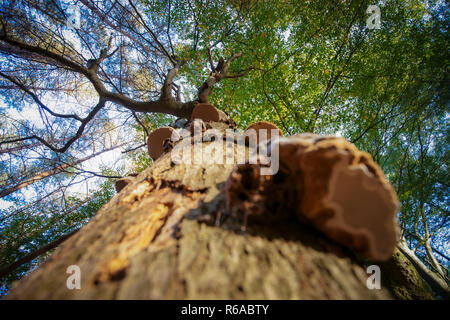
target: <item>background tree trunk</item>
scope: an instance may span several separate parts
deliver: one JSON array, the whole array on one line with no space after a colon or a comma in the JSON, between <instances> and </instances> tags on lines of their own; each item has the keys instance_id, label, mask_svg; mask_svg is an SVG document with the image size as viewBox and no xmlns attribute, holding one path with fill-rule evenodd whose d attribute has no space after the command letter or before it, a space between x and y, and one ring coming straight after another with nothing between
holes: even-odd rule
<instances>
[{"instance_id":1,"label":"background tree trunk","mask_svg":"<svg viewBox=\"0 0 450 320\"><path fill-rule=\"evenodd\" d=\"M426 282L429 286L435 292L441 297L445 299L450 299L450 289L448 285L443 278L440 278L439 274L433 272L424 265L420 260L408 246L404 238L399 243L398 250L404 257L408 259L409 263L408 264L414 266L416 274L419 274ZM415 275L410 273L411 276L416 277Z\"/></svg>"},{"instance_id":2,"label":"background tree trunk","mask_svg":"<svg viewBox=\"0 0 450 320\"><path fill-rule=\"evenodd\" d=\"M73 167L93 158L103 153L111 151L120 147L125 144L121 144L116 146L115 146L99 151L81 159L77 160L72 163L65 163L58 165L51 169L35 174L33 177L25 179L25 180L12 186L6 188L0 191L0 199L10 194L28 186L36 182L40 181L56 174L60 173L69 168Z\"/></svg>"},{"instance_id":3,"label":"background tree trunk","mask_svg":"<svg viewBox=\"0 0 450 320\"><path fill-rule=\"evenodd\" d=\"M392 258L388 261L381 264L382 281L382 285L388 287L397 299L406 300L433 300L437 297L427 284L421 277L421 274L416 267L409 259L407 255L403 253L402 249L397 248Z\"/></svg>"},{"instance_id":4,"label":"background tree trunk","mask_svg":"<svg viewBox=\"0 0 450 320\"><path fill-rule=\"evenodd\" d=\"M226 211L222 187L234 165L226 164L174 165L168 152L139 175L96 214L87 225L61 245L43 265L20 282L14 284L8 299L389 299L393 297L387 289L370 290L366 287L367 275L364 268L351 251L332 242L316 230L295 220L277 223L249 223L246 232L241 232L239 224L229 218L216 225L214 217ZM81 289L69 290L66 286L67 266L77 264L81 270ZM217 156L211 146L217 142L203 142L204 159L213 159ZM226 146L232 151L233 146Z\"/></svg>"}]
</instances>

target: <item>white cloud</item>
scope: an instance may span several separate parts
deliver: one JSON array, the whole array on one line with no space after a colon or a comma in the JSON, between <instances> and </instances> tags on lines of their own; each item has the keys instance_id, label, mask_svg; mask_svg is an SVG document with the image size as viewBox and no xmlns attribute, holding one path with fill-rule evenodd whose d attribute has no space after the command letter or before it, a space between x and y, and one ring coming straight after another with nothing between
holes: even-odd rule
<instances>
[{"instance_id":1,"label":"white cloud","mask_svg":"<svg viewBox=\"0 0 450 320\"><path fill-rule=\"evenodd\" d=\"M0 199L0 209L6 209L13 205L13 203L8 201L6 201L2 199Z\"/></svg>"}]
</instances>

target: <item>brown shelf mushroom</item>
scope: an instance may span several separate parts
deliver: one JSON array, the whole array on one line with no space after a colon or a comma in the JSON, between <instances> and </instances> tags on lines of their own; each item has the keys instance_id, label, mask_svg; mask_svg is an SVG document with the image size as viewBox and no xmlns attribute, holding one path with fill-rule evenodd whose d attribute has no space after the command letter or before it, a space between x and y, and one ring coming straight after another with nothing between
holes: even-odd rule
<instances>
[{"instance_id":1,"label":"brown shelf mushroom","mask_svg":"<svg viewBox=\"0 0 450 320\"><path fill-rule=\"evenodd\" d=\"M254 179L247 175L246 179L240 179L236 175L243 174L245 167L235 170L229 179L224 190L229 207L235 205L229 201L237 201L236 205L242 208L251 208L252 203L244 204L240 202L254 202L260 207L274 201L275 193L258 191L259 197L257 203L253 200L256 195L243 197L238 201L236 195L243 194L242 186L256 185L270 191L268 182L278 183L281 178L276 176L282 174L283 187L270 188L274 190L284 188L283 196L278 196L279 202L295 213L301 221L309 222L333 240L353 249L372 261L385 261L392 256L398 240L398 227L395 217L399 207L397 196L392 186L385 178L381 169L372 159L370 155L357 149L353 144L342 138L309 134L303 134L298 136L280 138L272 142L271 148L279 148L279 156L280 172L262 184L262 176ZM243 212L244 217L250 213ZM291 203L283 203L283 199ZM262 195L266 200L260 198Z\"/></svg>"},{"instance_id":2,"label":"brown shelf mushroom","mask_svg":"<svg viewBox=\"0 0 450 320\"><path fill-rule=\"evenodd\" d=\"M174 128L170 127L160 127L151 133L148 138L147 143L148 148L148 152L150 156L154 161L160 157L165 151L165 143L167 146L167 142L170 141L174 142L174 136L177 137L179 136L177 132Z\"/></svg>"},{"instance_id":3,"label":"brown shelf mushroom","mask_svg":"<svg viewBox=\"0 0 450 320\"><path fill-rule=\"evenodd\" d=\"M130 174L117 180L115 184L116 192L118 193L129 184L133 182L138 174L136 173L130 173Z\"/></svg>"},{"instance_id":4,"label":"brown shelf mushroom","mask_svg":"<svg viewBox=\"0 0 450 320\"><path fill-rule=\"evenodd\" d=\"M260 121L255 123L254 123L247 127L244 132L248 134L251 129L255 130L257 138L257 143L263 142L263 140L260 141L260 130L267 130L266 140L270 140L272 135L271 130L273 129L278 130L278 132L279 136L283 136L283 133L280 128L279 128L274 124L270 122L264 121Z\"/></svg>"},{"instance_id":5,"label":"brown shelf mushroom","mask_svg":"<svg viewBox=\"0 0 450 320\"><path fill-rule=\"evenodd\" d=\"M383 261L391 257L398 240L398 228L395 216L399 207L397 196L392 186L385 178L381 169L372 159L370 155L357 149L355 145L342 138L309 134L305 134L294 137L278 139L280 166L289 167L291 172L295 174L299 203L297 213L301 218L305 218L335 241L353 248L368 258L375 261Z\"/></svg>"},{"instance_id":6,"label":"brown shelf mushroom","mask_svg":"<svg viewBox=\"0 0 450 320\"><path fill-rule=\"evenodd\" d=\"M204 121L205 122L213 122L226 121L229 117L222 111L209 104L200 103L202 104L197 104L193 110L191 116L191 121L196 119L200 119Z\"/></svg>"}]
</instances>

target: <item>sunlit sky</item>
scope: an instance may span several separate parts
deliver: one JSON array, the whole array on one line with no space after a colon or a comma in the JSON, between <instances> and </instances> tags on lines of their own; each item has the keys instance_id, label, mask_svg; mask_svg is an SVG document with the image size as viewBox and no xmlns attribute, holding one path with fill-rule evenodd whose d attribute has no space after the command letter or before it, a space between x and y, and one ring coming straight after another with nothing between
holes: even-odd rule
<instances>
[{"instance_id":1,"label":"sunlit sky","mask_svg":"<svg viewBox=\"0 0 450 320\"><path fill-rule=\"evenodd\" d=\"M102 168L116 168L122 166L128 167L129 163L124 158L122 152L126 146L112 150L101 154L84 162L76 167L81 167L85 170L94 172L101 173ZM7 115L16 120L27 120L29 121L38 128L44 128L37 105L33 104L28 104L20 111L14 108L7 108L3 101L0 101L0 107L7 109ZM105 178L94 177L82 183L76 183L77 180L72 181L74 182L67 190L68 193L76 193L81 194L85 193L89 190L95 189ZM32 185L22 190L26 201L33 199L37 196ZM57 112L66 112L73 108L68 104L59 104ZM5 209L14 204L13 203L0 198L0 209ZM6 159L7 155L0 155L0 160Z\"/></svg>"}]
</instances>

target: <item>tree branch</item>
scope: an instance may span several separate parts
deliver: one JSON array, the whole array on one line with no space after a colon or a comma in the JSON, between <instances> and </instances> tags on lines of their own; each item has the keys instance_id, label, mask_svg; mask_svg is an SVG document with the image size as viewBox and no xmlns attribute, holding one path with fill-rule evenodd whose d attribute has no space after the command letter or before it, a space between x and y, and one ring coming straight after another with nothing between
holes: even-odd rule
<instances>
[{"instance_id":1,"label":"tree branch","mask_svg":"<svg viewBox=\"0 0 450 320\"><path fill-rule=\"evenodd\" d=\"M84 121L78 115L74 114L61 114L54 112L42 103L38 97L24 85L16 79L5 74L1 72L0 71L0 76L1 76L6 79L13 83L23 91L30 95L33 99L40 107L48 112L52 115L56 117L65 118L71 118L80 121Z\"/></svg>"},{"instance_id":2,"label":"tree branch","mask_svg":"<svg viewBox=\"0 0 450 320\"><path fill-rule=\"evenodd\" d=\"M122 154L134 151L145 146L147 146L147 143L143 143L143 144L137 146L123 151L120 153L124 153Z\"/></svg>"},{"instance_id":3,"label":"tree branch","mask_svg":"<svg viewBox=\"0 0 450 320\"><path fill-rule=\"evenodd\" d=\"M4 141L0 142L0 146L2 144L18 142L32 139L36 139L49 148L55 152L63 153L77 140L81 137L86 126L88 122L92 120L97 113L103 108L105 104L105 100L100 100L98 103L85 118L80 120L81 124L78 129L75 135L69 139L63 147L59 148L55 147L51 144L42 138L36 135Z\"/></svg>"},{"instance_id":4,"label":"tree branch","mask_svg":"<svg viewBox=\"0 0 450 320\"><path fill-rule=\"evenodd\" d=\"M213 72L215 68L214 67L213 59L212 58L211 47L208 47L207 50L208 56L211 72Z\"/></svg>"},{"instance_id":5,"label":"tree branch","mask_svg":"<svg viewBox=\"0 0 450 320\"><path fill-rule=\"evenodd\" d=\"M96 73L95 68L87 68L76 63L66 58L48 50L39 47L26 44L9 38L5 36L0 36L0 39L13 46L25 51L37 54L45 58L67 67L71 70L85 76L92 84L99 95L101 100L117 103L135 112L156 112L170 114L180 117L190 117L193 107L193 102L184 103L178 102L172 99L161 99L154 101L137 101L129 98L122 94L108 91ZM176 75L179 68L186 62L183 60L176 63L174 68L171 69L166 79L166 88L171 87L171 82ZM104 53L104 57L109 56Z\"/></svg>"},{"instance_id":6,"label":"tree branch","mask_svg":"<svg viewBox=\"0 0 450 320\"><path fill-rule=\"evenodd\" d=\"M165 48L157 38L155 34L147 25L144 20L142 16L135 6L132 2L133 1L129 0L129 3L139 18L141 22L145 29L149 32L153 39L157 44L163 54L175 65L178 63L168 52Z\"/></svg>"},{"instance_id":7,"label":"tree branch","mask_svg":"<svg viewBox=\"0 0 450 320\"><path fill-rule=\"evenodd\" d=\"M26 137L22 139L37 139L54 151L59 152L63 152L77 139L87 123L91 120L106 101L113 102L125 107L134 112L156 112L174 115L178 117L189 118L196 103L201 102L208 103L208 98L212 91L215 84L225 78L233 78L245 75L249 72L251 68L239 74L232 75L228 75L228 71L232 61L241 56L242 52L236 53L232 55L225 61L221 58L215 68L211 73L209 77L198 90L198 100L183 103L180 100L180 90L177 91L177 99L172 98L172 92L174 84L173 80L178 73L179 69L187 61L183 60L177 60L168 53L157 39L155 34L151 32L152 36L162 52L169 57L174 66L167 74L164 80L159 99L154 101L138 101L130 98L121 93L109 91L97 73L99 67L102 61L116 52L118 48L111 53L108 53L111 45L111 38L107 48L101 50L99 58L89 60L87 68L84 66L48 49L35 45L31 45L11 38L4 32L0 37L0 39L9 46L6 50L9 48L19 48L19 54L31 53L35 54L47 61L51 63L59 65L84 76L91 82L99 97L100 103L84 120L74 115L62 115L52 111L48 108L39 100L35 94L16 81L15 84L32 96L35 101L44 109L53 115L68 118L73 118L81 122L80 128L76 135L63 148L56 148L37 136ZM82 1L86 6L97 14L101 19L106 19L99 10L88 1ZM150 29L145 25L145 21L131 1L129 3L134 9L146 29ZM11 52L18 54L18 50L8 50Z\"/></svg>"},{"instance_id":8,"label":"tree branch","mask_svg":"<svg viewBox=\"0 0 450 320\"><path fill-rule=\"evenodd\" d=\"M9 265L5 267L0 270L0 279L6 276L21 266L33 260L39 256L47 252L56 247L67 239L74 234L80 230L76 229L71 232L51 242L45 246L31 253Z\"/></svg>"},{"instance_id":9,"label":"tree branch","mask_svg":"<svg viewBox=\"0 0 450 320\"><path fill-rule=\"evenodd\" d=\"M213 67L213 63L211 55L210 49L208 49L208 53L210 62L210 65L212 70L208 78L202 85L198 90L198 102L203 103L209 103L209 97L216 83L221 81L223 79L229 77L236 77L241 76L246 74L251 70L240 75L229 76L228 73L231 62L241 56L242 52L235 53L230 56L225 62L223 58L220 58L218 63L216 67Z\"/></svg>"},{"instance_id":10,"label":"tree branch","mask_svg":"<svg viewBox=\"0 0 450 320\"><path fill-rule=\"evenodd\" d=\"M169 71L165 79L163 86L161 90L161 95L160 100L173 99L172 94L173 81L174 77L178 74L179 68L185 64L186 62L185 60L181 60L176 62L175 66L171 69Z\"/></svg>"},{"instance_id":11,"label":"tree branch","mask_svg":"<svg viewBox=\"0 0 450 320\"><path fill-rule=\"evenodd\" d=\"M245 70L233 75L228 75L223 78L236 78L244 76L250 72L251 71L255 69L255 68L256 67L252 66L250 67Z\"/></svg>"},{"instance_id":12,"label":"tree branch","mask_svg":"<svg viewBox=\"0 0 450 320\"><path fill-rule=\"evenodd\" d=\"M4 41L4 42L13 47L15 47L27 52L34 53L38 54L39 56L44 57L53 61L60 65L67 67L72 70L85 75L85 76L89 76L88 69L77 63L58 54L46 49L40 47L27 44L10 38L6 34L0 35L0 40ZM9 51L12 53L19 53L17 52ZM5 47L4 50L8 50Z\"/></svg>"}]
</instances>

